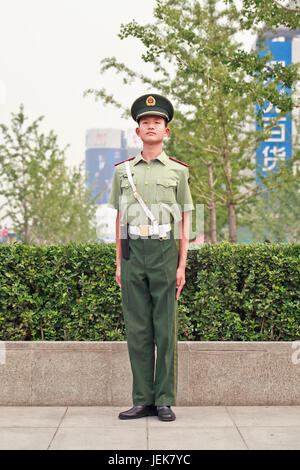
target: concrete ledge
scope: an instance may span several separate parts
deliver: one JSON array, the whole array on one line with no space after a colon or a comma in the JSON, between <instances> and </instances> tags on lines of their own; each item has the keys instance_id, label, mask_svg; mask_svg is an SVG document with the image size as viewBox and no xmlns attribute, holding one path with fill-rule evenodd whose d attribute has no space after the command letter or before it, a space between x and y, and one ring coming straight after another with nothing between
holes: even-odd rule
<instances>
[{"instance_id":1,"label":"concrete ledge","mask_svg":"<svg viewBox=\"0 0 300 470\"><path fill-rule=\"evenodd\" d=\"M73 406L122 406L131 405L131 386L132 380L126 342L0 342L0 405ZM179 359L178 406L241 405L300 405L300 342L178 342Z\"/></svg>"}]
</instances>

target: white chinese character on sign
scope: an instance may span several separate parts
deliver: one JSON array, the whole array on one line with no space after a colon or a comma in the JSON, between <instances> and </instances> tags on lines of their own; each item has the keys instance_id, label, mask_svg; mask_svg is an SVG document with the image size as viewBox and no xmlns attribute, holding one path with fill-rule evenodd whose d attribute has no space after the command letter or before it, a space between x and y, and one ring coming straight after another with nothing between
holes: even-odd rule
<instances>
[{"instance_id":1,"label":"white chinese character on sign","mask_svg":"<svg viewBox=\"0 0 300 470\"><path fill-rule=\"evenodd\" d=\"M287 66L286 65L286 61L282 60L272 60L268 62L268 65L272 67L273 67L278 64L279 64L283 67Z\"/></svg>"},{"instance_id":2,"label":"white chinese character on sign","mask_svg":"<svg viewBox=\"0 0 300 470\"><path fill-rule=\"evenodd\" d=\"M263 110L264 114L275 112L277 113L275 114L279 114L280 113L280 109L278 107L274 107L272 103L269 103L269 104L265 110L264 111Z\"/></svg>"},{"instance_id":3,"label":"white chinese character on sign","mask_svg":"<svg viewBox=\"0 0 300 470\"><path fill-rule=\"evenodd\" d=\"M263 171L272 171L276 166L277 160L279 159L283 160L286 159L286 149L285 147L281 147L273 146L275 147L266 146L263 151L262 153L264 157L264 162Z\"/></svg>"},{"instance_id":4,"label":"white chinese character on sign","mask_svg":"<svg viewBox=\"0 0 300 470\"><path fill-rule=\"evenodd\" d=\"M283 142L285 141L286 133L286 126L285 128L286 117L282 117L278 122L270 131L271 135L269 139L266 140L266 142ZM264 122L264 127L267 127L270 123L270 117L265 117L263 118Z\"/></svg>"}]
</instances>

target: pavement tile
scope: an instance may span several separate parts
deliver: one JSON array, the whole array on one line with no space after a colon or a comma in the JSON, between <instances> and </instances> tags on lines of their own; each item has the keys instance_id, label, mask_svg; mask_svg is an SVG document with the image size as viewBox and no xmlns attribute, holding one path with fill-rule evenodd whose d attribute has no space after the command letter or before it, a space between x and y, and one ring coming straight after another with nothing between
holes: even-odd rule
<instances>
[{"instance_id":1,"label":"pavement tile","mask_svg":"<svg viewBox=\"0 0 300 470\"><path fill-rule=\"evenodd\" d=\"M126 429L122 430L115 427L91 427L69 428L67 427L61 428L60 427L51 444L50 450L134 450L143 450L147 449L147 436L146 425L144 429L140 428L136 429Z\"/></svg>"},{"instance_id":2,"label":"pavement tile","mask_svg":"<svg viewBox=\"0 0 300 470\"><path fill-rule=\"evenodd\" d=\"M195 406L191 407L172 407L172 409L176 415L176 420L168 423L162 422L155 417L149 418L149 426L165 426L167 423L173 427L182 427L184 422L184 426L203 427L223 427L227 426L231 427L234 426L234 422L229 415L225 407L219 406Z\"/></svg>"},{"instance_id":3,"label":"pavement tile","mask_svg":"<svg viewBox=\"0 0 300 470\"><path fill-rule=\"evenodd\" d=\"M0 427L0 450L46 450L48 447L54 435L56 428L47 428L43 427L39 428L35 427Z\"/></svg>"},{"instance_id":4,"label":"pavement tile","mask_svg":"<svg viewBox=\"0 0 300 470\"><path fill-rule=\"evenodd\" d=\"M66 410L66 407L39 407L29 406L25 407L19 406L0 406L0 427L45 427L45 428L58 426Z\"/></svg>"},{"instance_id":5,"label":"pavement tile","mask_svg":"<svg viewBox=\"0 0 300 470\"><path fill-rule=\"evenodd\" d=\"M160 422L156 416L134 420L119 420L117 415L127 407L92 406L48 407L0 406L0 450L29 450L50 449L73 450L77 449L136 450L184 450L188 449L221 450L258 449L269 450L275 449L300 450L300 406L254 406L229 407L218 406L172 407L178 418L173 422Z\"/></svg>"},{"instance_id":6,"label":"pavement tile","mask_svg":"<svg viewBox=\"0 0 300 470\"><path fill-rule=\"evenodd\" d=\"M117 427L121 430L127 428L131 429L136 428L146 428L146 422L145 418L130 420L120 420L118 416L120 412L126 410L126 407L107 407L101 406L77 407L69 407L60 426L62 428L69 427L99 427L103 426L108 427Z\"/></svg>"},{"instance_id":7,"label":"pavement tile","mask_svg":"<svg viewBox=\"0 0 300 470\"><path fill-rule=\"evenodd\" d=\"M193 426L172 427L167 425L171 423L162 423L165 424L164 430L162 427L157 427L149 428L149 449L153 450L157 449L164 450L234 450L246 450L247 448L237 429L226 426L227 427L191 427Z\"/></svg>"},{"instance_id":8,"label":"pavement tile","mask_svg":"<svg viewBox=\"0 0 300 470\"><path fill-rule=\"evenodd\" d=\"M300 426L300 406L245 406L231 407L227 407L228 412L238 427L241 426Z\"/></svg>"},{"instance_id":9,"label":"pavement tile","mask_svg":"<svg viewBox=\"0 0 300 470\"><path fill-rule=\"evenodd\" d=\"M300 426L276 426L278 427L271 426L265 427L267 426L258 427L249 426L245 427L240 427L239 429L250 450L300 450Z\"/></svg>"}]
</instances>

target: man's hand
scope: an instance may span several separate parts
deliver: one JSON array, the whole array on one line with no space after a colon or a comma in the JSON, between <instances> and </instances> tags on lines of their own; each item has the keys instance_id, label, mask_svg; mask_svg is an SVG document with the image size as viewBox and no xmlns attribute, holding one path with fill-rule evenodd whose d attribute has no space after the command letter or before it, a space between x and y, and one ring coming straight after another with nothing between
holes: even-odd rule
<instances>
[{"instance_id":1,"label":"man's hand","mask_svg":"<svg viewBox=\"0 0 300 470\"><path fill-rule=\"evenodd\" d=\"M178 267L176 273L176 291L177 289L176 296L176 300L178 300L180 294L183 287L185 283L185 267Z\"/></svg>"},{"instance_id":2,"label":"man's hand","mask_svg":"<svg viewBox=\"0 0 300 470\"><path fill-rule=\"evenodd\" d=\"M121 269L120 265L117 265L116 270L116 281L119 286L120 288L121 286Z\"/></svg>"}]
</instances>

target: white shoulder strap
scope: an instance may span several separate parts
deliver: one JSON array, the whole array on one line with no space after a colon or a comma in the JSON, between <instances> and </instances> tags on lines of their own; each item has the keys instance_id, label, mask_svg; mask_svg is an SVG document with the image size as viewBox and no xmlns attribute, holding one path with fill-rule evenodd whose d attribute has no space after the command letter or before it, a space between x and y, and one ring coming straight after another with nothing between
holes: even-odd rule
<instances>
[{"instance_id":1,"label":"white shoulder strap","mask_svg":"<svg viewBox=\"0 0 300 470\"><path fill-rule=\"evenodd\" d=\"M134 184L131 172L130 165L129 161L125 161L125 166L129 182L133 190L134 196L137 200L143 209L146 214L150 219L154 227L156 227L157 225L157 232L158 234L158 223L154 216L147 206L142 198L137 191L136 188L135 184Z\"/></svg>"}]
</instances>

